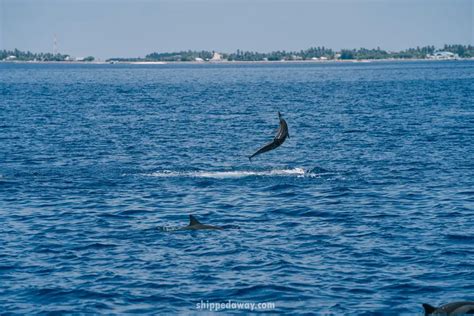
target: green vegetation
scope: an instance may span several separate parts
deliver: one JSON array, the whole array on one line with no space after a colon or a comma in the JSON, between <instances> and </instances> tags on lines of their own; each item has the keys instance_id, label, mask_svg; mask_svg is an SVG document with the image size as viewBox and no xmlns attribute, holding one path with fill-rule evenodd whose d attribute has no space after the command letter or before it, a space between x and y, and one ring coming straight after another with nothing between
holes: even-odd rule
<instances>
[{"instance_id":1,"label":"green vegetation","mask_svg":"<svg viewBox=\"0 0 474 316\"><path fill-rule=\"evenodd\" d=\"M361 48L357 50L351 50L345 49L341 50L341 54L340 59L355 59L359 60L366 59L386 59L390 58L397 59L425 59L429 55L433 55L435 52L440 51L450 52L456 54L462 58L469 58L474 57L474 46L468 45L444 45L444 47L440 49L436 49L435 46L429 46L412 48L397 52L388 52L379 48L368 50L370 49Z\"/></svg>"},{"instance_id":2,"label":"green vegetation","mask_svg":"<svg viewBox=\"0 0 474 316\"><path fill-rule=\"evenodd\" d=\"M306 50L294 51L276 51L265 53L238 50L232 53L221 53L221 59L231 61L269 61L292 60L332 60L336 59L347 60L366 60L389 59L424 59L438 51L452 52L462 58L474 58L474 46L470 45L457 45L445 45L440 49L430 46L411 48L397 52L390 52L383 50L379 47L372 49L361 48L357 49L343 49L339 52L323 47L312 47ZM144 57L128 58L111 58L106 61L136 62L140 61L185 62L201 60L206 61L211 60L214 55L215 51L189 51L169 52L154 52L149 54ZM35 61L72 61L76 60L68 55L62 54L40 53L25 52L17 49L13 50L0 50L0 60ZM79 61L90 62L95 60L94 56L89 56Z\"/></svg>"},{"instance_id":3,"label":"green vegetation","mask_svg":"<svg viewBox=\"0 0 474 316\"><path fill-rule=\"evenodd\" d=\"M440 50L447 51L448 51L459 55L460 57L465 58L470 58L474 57L474 46L470 45L447 45L445 44L443 48Z\"/></svg>"},{"instance_id":4,"label":"green vegetation","mask_svg":"<svg viewBox=\"0 0 474 316\"><path fill-rule=\"evenodd\" d=\"M167 53L156 53L156 52L146 55L145 59L149 61L195 61L197 57L205 60L211 59L213 55L213 52L207 51L193 51L190 50L186 51Z\"/></svg>"},{"instance_id":5,"label":"green vegetation","mask_svg":"<svg viewBox=\"0 0 474 316\"><path fill-rule=\"evenodd\" d=\"M66 54L62 54L56 53L58 54L46 53L33 53L29 51L26 52L16 49L14 50L0 50L0 60L6 60L29 61L72 61L75 60L68 55ZM81 61L94 61L94 56L88 56Z\"/></svg>"},{"instance_id":6,"label":"green vegetation","mask_svg":"<svg viewBox=\"0 0 474 316\"><path fill-rule=\"evenodd\" d=\"M226 59L230 61L264 61L266 57L268 61L269 59L267 55L269 54L255 52L238 50L234 53L227 54L223 54L223 59Z\"/></svg>"},{"instance_id":7,"label":"green vegetation","mask_svg":"<svg viewBox=\"0 0 474 316\"><path fill-rule=\"evenodd\" d=\"M377 49L369 49L361 48L358 50L351 50L345 49L341 50L340 60L341 59L375 59L384 59L391 58L390 54L388 53L384 50L382 50L378 47Z\"/></svg>"},{"instance_id":8,"label":"green vegetation","mask_svg":"<svg viewBox=\"0 0 474 316\"><path fill-rule=\"evenodd\" d=\"M92 62L96 59L92 56L87 56L89 57L85 57L82 61L88 62Z\"/></svg>"},{"instance_id":9,"label":"green vegetation","mask_svg":"<svg viewBox=\"0 0 474 316\"><path fill-rule=\"evenodd\" d=\"M232 61L263 61L268 60L268 61L291 60L310 60L314 58L319 58L324 57L328 59L333 59L335 55L334 51L330 49L323 47L314 47L304 50L298 51L275 51L268 53L261 53L248 51L244 51L238 50L234 53L228 54L223 54L223 58Z\"/></svg>"},{"instance_id":10,"label":"green vegetation","mask_svg":"<svg viewBox=\"0 0 474 316\"><path fill-rule=\"evenodd\" d=\"M277 51L265 53L238 50L233 53L222 53L222 59L232 61L258 61L297 60L309 60L313 58L319 58L324 57L328 59L333 59L335 55L333 50L322 47L318 47L314 48L311 48L297 52ZM214 51L184 51L168 53L160 53L156 52L146 55L145 58L113 58L107 60L109 61L161 61L165 62L176 61L193 61L201 59L204 60L209 60L214 56Z\"/></svg>"},{"instance_id":11,"label":"green vegetation","mask_svg":"<svg viewBox=\"0 0 474 316\"><path fill-rule=\"evenodd\" d=\"M264 53L238 50L233 53L221 53L222 60L235 61L269 61L292 60L303 60L324 59L331 60L335 59L348 60L363 60L368 59L372 60L383 59L424 59L431 55L437 51L447 51L457 54L462 58L467 58L474 57L474 46L468 45L446 45L438 50L433 46L429 46L412 48L397 52L388 52L378 47L375 49L368 49L364 48L356 49L344 49L337 53L334 50L323 47L313 47L305 50L297 51L275 51L268 53ZM189 51L191 50L169 53L158 53L156 52L149 54L144 58L114 58L108 60L110 61L161 61L165 62L170 61L181 61L210 60L215 52L208 51Z\"/></svg>"}]
</instances>

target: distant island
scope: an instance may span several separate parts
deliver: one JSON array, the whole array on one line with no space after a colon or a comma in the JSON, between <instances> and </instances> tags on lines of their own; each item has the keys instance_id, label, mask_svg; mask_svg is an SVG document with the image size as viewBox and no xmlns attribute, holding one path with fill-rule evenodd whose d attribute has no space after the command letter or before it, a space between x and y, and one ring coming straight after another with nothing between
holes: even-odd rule
<instances>
[{"instance_id":1,"label":"distant island","mask_svg":"<svg viewBox=\"0 0 474 316\"><path fill-rule=\"evenodd\" d=\"M20 61L55 62L65 62L69 61L72 62L76 61L81 62L91 62L95 60L94 56L89 56L82 58L73 57L69 55L65 54L55 53L33 53L29 51L21 51L17 49L12 50L0 50L0 61Z\"/></svg>"},{"instance_id":2,"label":"distant island","mask_svg":"<svg viewBox=\"0 0 474 316\"><path fill-rule=\"evenodd\" d=\"M354 60L358 61L367 60L380 60L401 59L405 60L426 59L444 60L449 59L461 59L474 58L474 46L470 45L446 45L441 48L430 46L411 48L396 52L383 50L379 47L372 49L361 48L357 49L343 49L339 51L324 47L312 47L305 50L295 51L275 51L268 53L264 53L238 50L233 53L227 53L212 51L200 51L158 52L154 52L149 54L144 57L119 57L106 59L106 62L113 63L125 62L130 63L175 62L222 62L229 61L254 62L277 61L321 61ZM0 61L14 62L14 61L45 62L94 62L96 59L92 56L81 58L73 57L66 54L38 53L26 52L17 49L13 50L0 50Z\"/></svg>"}]
</instances>

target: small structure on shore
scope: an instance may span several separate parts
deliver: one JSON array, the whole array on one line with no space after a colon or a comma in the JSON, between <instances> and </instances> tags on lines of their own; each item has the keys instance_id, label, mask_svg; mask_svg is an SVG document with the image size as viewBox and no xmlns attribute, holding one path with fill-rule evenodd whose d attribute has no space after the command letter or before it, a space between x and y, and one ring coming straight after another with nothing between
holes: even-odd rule
<instances>
[{"instance_id":1,"label":"small structure on shore","mask_svg":"<svg viewBox=\"0 0 474 316\"><path fill-rule=\"evenodd\" d=\"M216 52L214 52L213 57L208 61L215 62L222 61L223 59L222 60L222 55Z\"/></svg>"},{"instance_id":2,"label":"small structure on shore","mask_svg":"<svg viewBox=\"0 0 474 316\"><path fill-rule=\"evenodd\" d=\"M459 59L459 55L448 51L438 51L431 55L429 55L425 56L429 59L442 60L448 60Z\"/></svg>"}]
</instances>

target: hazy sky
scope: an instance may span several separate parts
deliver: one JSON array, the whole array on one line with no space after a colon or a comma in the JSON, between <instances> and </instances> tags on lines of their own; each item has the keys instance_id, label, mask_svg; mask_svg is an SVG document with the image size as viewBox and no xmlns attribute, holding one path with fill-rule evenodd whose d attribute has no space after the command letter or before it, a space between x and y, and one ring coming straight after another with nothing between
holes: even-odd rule
<instances>
[{"instance_id":1,"label":"hazy sky","mask_svg":"<svg viewBox=\"0 0 474 316\"><path fill-rule=\"evenodd\" d=\"M335 49L365 47L369 48L380 47L389 50L397 50L420 45L431 45L440 46L446 43L473 44L474 0L265 0L159 0L155 1L139 0L0 0L0 49L11 49L15 48L37 52L52 52L55 33L59 51L78 57L89 55L101 58L142 56L155 51L199 50L203 49L230 52L240 49L266 52L279 49L298 50L316 46L324 46Z\"/></svg>"}]
</instances>

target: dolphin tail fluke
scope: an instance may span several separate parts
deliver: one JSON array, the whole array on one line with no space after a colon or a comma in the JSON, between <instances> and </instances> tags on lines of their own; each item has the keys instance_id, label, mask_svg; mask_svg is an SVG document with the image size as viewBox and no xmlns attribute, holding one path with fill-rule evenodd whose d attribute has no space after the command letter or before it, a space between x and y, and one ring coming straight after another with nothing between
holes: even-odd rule
<instances>
[{"instance_id":1,"label":"dolphin tail fluke","mask_svg":"<svg viewBox=\"0 0 474 316\"><path fill-rule=\"evenodd\" d=\"M425 315L429 315L433 313L433 312L437 309L429 304L422 304L423 307L425 312Z\"/></svg>"},{"instance_id":2,"label":"dolphin tail fluke","mask_svg":"<svg viewBox=\"0 0 474 316\"><path fill-rule=\"evenodd\" d=\"M251 162L252 160L252 156L248 156L249 161Z\"/></svg>"}]
</instances>

